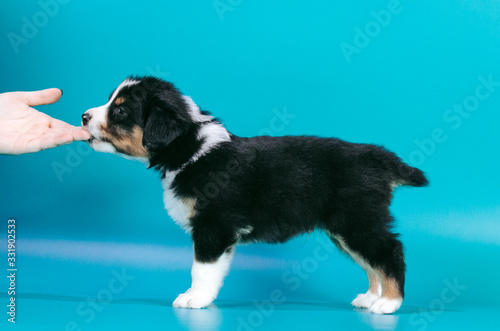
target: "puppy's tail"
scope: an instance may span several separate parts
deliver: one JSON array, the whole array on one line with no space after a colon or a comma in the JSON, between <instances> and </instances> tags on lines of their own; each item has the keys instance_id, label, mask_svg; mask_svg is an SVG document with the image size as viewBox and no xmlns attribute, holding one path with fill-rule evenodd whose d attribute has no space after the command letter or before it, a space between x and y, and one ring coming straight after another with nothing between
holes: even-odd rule
<instances>
[{"instance_id":1,"label":"puppy's tail","mask_svg":"<svg viewBox=\"0 0 500 331\"><path fill-rule=\"evenodd\" d=\"M386 150L382 146L381 150L383 151L384 157L379 158L384 165L384 167L391 175L393 183L396 186L402 185L407 186L422 187L427 186L429 182L424 173L419 169L410 166L402 161L398 156L391 152Z\"/></svg>"},{"instance_id":2,"label":"puppy's tail","mask_svg":"<svg viewBox=\"0 0 500 331\"><path fill-rule=\"evenodd\" d=\"M410 166L401 161L393 169L393 174L395 177L395 184L400 185L405 185L417 187L422 187L426 186L430 183L422 171L416 168Z\"/></svg>"}]
</instances>

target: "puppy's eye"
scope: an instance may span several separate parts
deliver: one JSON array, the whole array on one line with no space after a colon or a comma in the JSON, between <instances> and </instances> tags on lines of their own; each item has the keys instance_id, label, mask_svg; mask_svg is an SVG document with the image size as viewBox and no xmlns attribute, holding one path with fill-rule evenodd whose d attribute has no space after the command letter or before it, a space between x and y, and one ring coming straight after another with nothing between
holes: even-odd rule
<instances>
[{"instance_id":1,"label":"puppy's eye","mask_svg":"<svg viewBox=\"0 0 500 331\"><path fill-rule=\"evenodd\" d=\"M113 114L116 116L123 117L126 115L126 112L124 108L122 107L118 107L113 110Z\"/></svg>"}]
</instances>

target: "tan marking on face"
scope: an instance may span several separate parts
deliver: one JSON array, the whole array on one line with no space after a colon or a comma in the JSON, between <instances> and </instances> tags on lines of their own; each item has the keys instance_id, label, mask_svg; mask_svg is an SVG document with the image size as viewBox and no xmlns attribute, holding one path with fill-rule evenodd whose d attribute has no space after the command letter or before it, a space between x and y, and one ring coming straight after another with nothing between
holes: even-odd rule
<instances>
[{"instance_id":1,"label":"tan marking on face","mask_svg":"<svg viewBox=\"0 0 500 331\"><path fill-rule=\"evenodd\" d=\"M118 106L124 102L125 100L125 98L123 97L118 97L114 102L116 106Z\"/></svg>"},{"instance_id":2,"label":"tan marking on face","mask_svg":"<svg viewBox=\"0 0 500 331\"><path fill-rule=\"evenodd\" d=\"M184 198L183 197L182 202L188 210L189 211L188 218L190 219L194 217L196 213L195 206L196 200L193 198Z\"/></svg>"},{"instance_id":3,"label":"tan marking on face","mask_svg":"<svg viewBox=\"0 0 500 331\"><path fill-rule=\"evenodd\" d=\"M136 125L131 132L124 130L119 128L110 130L107 126L101 125L100 130L102 133L103 138L107 139L118 151L127 155L135 157L147 157L148 153L142 144L143 135L143 131L140 127Z\"/></svg>"},{"instance_id":4,"label":"tan marking on face","mask_svg":"<svg viewBox=\"0 0 500 331\"><path fill-rule=\"evenodd\" d=\"M397 282L394 278L386 276L383 272L379 271L380 276L382 281L381 280L382 286L382 297L390 299L401 299L401 295L399 291L399 287Z\"/></svg>"}]
</instances>

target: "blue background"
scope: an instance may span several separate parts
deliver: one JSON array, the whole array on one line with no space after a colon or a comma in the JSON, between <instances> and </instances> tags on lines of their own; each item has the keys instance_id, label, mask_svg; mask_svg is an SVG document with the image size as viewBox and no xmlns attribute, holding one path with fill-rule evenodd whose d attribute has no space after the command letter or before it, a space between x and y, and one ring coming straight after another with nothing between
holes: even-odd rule
<instances>
[{"instance_id":1,"label":"blue background","mask_svg":"<svg viewBox=\"0 0 500 331\"><path fill-rule=\"evenodd\" d=\"M0 251L6 257L7 218L17 219L18 307L16 330L63 330L73 322L83 330L136 329L275 329L279 327L345 328L454 329L462 328L497 329L500 298L498 257L500 252L499 133L500 86L483 88L483 79L500 82L500 3L496 1L401 1L383 27L375 21L394 1L175 1L40 1L0 3L0 92L58 87L64 90L64 97L56 104L38 109L77 126L84 110L104 104L110 92L128 75L152 74L173 82L203 108L221 118L232 133L244 136L263 134L333 136L350 141L382 144L428 174L432 186L422 189L400 188L391 207L406 249L408 267L405 303L395 316L375 316L352 308L349 302L366 288L365 272L338 252L330 253L326 261L314 261L314 251L326 237L320 232L277 246L257 244L238 248L234 264L216 303L218 308L198 311L171 309L171 301L190 286L191 238L171 221L164 209L159 175L140 163L90 151L83 142L24 156L0 156ZM83 311L78 309L106 291L114 271L134 277L108 303ZM464 114L460 125L449 117L454 106L473 101L477 88L489 95ZM284 279L298 264L309 271L296 287ZM257 303L268 300L275 289L282 292L287 301L264 309ZM453 300L443 299L442 294L455 281L461 285ZM280 123L276 114L285 111L295 117ZM6 302L7 278L1 277L1 293ZM12 46L13 33L25 39L23 44ZM357 47L356 52L345 55L344 47ZM430 143L434 132L441 132L437 142ZM6 325L7 315L2 311L0 324ZM29 32L22 26L38 24ZM364 38L357 31L368 29Z\"/></svg>"}]
</instances>

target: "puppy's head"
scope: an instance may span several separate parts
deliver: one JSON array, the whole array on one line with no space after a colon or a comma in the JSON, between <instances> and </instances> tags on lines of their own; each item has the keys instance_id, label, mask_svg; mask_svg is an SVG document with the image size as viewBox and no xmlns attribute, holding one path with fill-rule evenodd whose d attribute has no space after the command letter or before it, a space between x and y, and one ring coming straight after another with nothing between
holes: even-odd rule
<instances>
[{"instance_id":1,"label":"puppy's head","mask_svg":"<svg viewBox=\"0 0 500 331\"><path fill-rule=\"evenodd\" d=\"M141 78L126 78L111 94L108 101L105 105L87 110L82 116L82 126L92 134L89 144L94 150L103 152L118 153L137 158L147 158L155 151L166 147L185 132L189 127L192 120L189 113L189 103L191 99L182 95L172 84L153 77L145 77Z\"/></svg>"}]
</instances>

